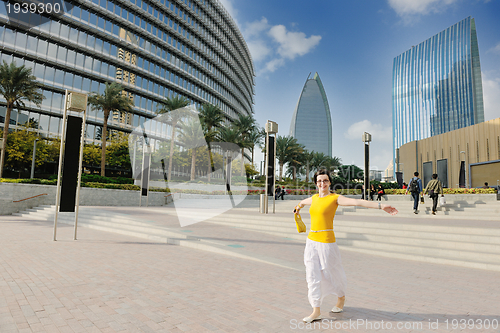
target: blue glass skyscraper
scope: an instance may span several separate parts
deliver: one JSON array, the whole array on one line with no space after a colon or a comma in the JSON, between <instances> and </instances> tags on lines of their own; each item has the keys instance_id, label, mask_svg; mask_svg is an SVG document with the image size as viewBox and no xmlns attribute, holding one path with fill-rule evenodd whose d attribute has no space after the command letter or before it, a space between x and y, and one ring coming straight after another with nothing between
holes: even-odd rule
<instances>
[{"instance_id":1,"label":"blue glass skyscraper","mask_svg":"<svg viewBox=\"0 0 500 333\"><path fill-rule=\"evenodd\" d=\"M479 123L484 121L483 99L480 64L475 22L473 18L468 17L443 31L394 58L393 67L393 135L394 155L399 147L408 142L422 139Z\"/></svg>"},{"instance_id":2,"label":"blue glass skyscraper","mask_svg":"<svg viewBox=\"0 0 500 333\"><path fill-rule=\"evenodd\" d=\"M304 86L292 118L290 130L290 136L296 138L298 142L304 145L308 151L321 152L330 157L332 156L332 128L330 111L327 98L321 81L317 72L312 79L308 78Z\"/></svg>"}]
</instances>

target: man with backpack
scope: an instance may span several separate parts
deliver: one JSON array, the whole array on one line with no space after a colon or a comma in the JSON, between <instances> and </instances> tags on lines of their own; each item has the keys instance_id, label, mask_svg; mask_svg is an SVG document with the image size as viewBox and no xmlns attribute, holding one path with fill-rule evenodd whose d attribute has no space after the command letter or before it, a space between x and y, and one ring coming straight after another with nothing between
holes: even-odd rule
<instances>
[{"instance_id":1,"label":"man with backpack","mask_svg":"<svg viewBox=\"0 0 500 333\"><path fill-rule=\"evenodd\" d=\"M422 192L422 184L421 179L417 176L419 176L419 172L414 172L414 177L410 180L406 193L410 192L414 201L413 210L414 210L414 214L418 214L418 209L420 193Z\"/></svg>"}]
</instances>

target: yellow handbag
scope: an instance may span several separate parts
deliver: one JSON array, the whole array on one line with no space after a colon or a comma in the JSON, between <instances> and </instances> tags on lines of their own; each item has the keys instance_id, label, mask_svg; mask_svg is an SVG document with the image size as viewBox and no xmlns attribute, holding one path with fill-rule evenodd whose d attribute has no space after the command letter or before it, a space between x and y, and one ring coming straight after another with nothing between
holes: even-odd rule
<instances>
[{"instance_id":1,"label":"yellow handbag","mask_svg":"<svg viewBox=\"0 0 500 333\"><path fill-rule=\"evenodd\" d=\"M294 213L295 222L297 227L297 231L300 233L306 232L306 226L302 220L300 214L296 213Z\"/></svg>"}]
</instances>

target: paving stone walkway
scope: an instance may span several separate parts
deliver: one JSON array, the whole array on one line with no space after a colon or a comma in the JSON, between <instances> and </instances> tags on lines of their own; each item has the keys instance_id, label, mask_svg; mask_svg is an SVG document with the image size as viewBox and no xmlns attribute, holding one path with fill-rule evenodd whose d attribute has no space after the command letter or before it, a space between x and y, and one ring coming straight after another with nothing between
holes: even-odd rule
<instances>
[{"instance_id":1,"label":"paving stone walkway","mask_svg":"<svg viewBox=\"0 0 500 333\"><path fill-rule=\"evenodd\" d=\"M245 253L277 258L291 263L289 268L251 260L247 260L189 248L152 242L141 239L79 227L79 241L73 241L73 227L65 225L58 226L58 241L52 241L53 224L49 222L29 220L13 216L0 216L0 332L298 332L500 332L500 273L387 258L346 251L341 251L348 280L348 289L345 313L329 315L331 319L305 326L300 319L312 312L307 300L307 287L302 262L303 242L267 235L261 235L224 226L202 223L188 227L224 239L237 239ZM322 309L324 316L335 304L335 298L325 298Z\"/></svg>"}]
</instances>

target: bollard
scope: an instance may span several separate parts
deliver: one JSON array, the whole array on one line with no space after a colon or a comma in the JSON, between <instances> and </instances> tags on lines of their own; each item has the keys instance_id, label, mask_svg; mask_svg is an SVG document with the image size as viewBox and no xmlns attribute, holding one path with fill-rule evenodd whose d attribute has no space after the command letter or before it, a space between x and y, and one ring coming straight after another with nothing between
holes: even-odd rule
<instances>
[{"instance_id":1,"label":"bollard","mask_svg":"<svg viewBox=\"0 0 500 333\"><path fill-rule=\"evenodd\" d=\"M259 211L261 214L265 214L266 212L266 202L268 198L267 198L265 194L260 194L260 200Z\"/></svg>"}]
</instances>

